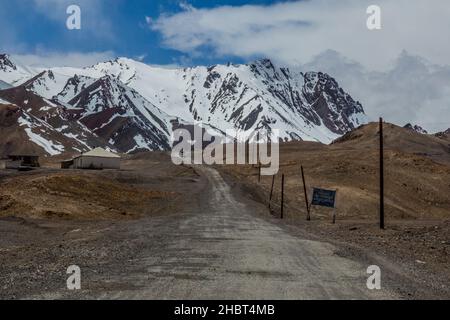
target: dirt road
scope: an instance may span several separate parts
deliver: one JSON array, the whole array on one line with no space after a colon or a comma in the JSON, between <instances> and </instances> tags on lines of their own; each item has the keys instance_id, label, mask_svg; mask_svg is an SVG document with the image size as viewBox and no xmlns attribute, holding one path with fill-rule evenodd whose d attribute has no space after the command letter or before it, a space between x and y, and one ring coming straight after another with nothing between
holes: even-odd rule
<instances>
[{"instance_id":1,"label":"dirt road","mask_svg":"<svg viewBox=\"0 0 450 320\"><path fill-rule=\"evenodd\" d=\"M38 244L27 252L13 253L29 260L25 267L5 264L1 280L9 284L2 283L1 298L38 298L149 299L357 299L398 298L387 287L379 291L371 291L366 288L366 270L368 265L339 256L337 248L324 242L312 241L301 235L301 231L292 232L279 220L268 215L265 207L250 200L238 190L233 190L214 168L196 168L201 175L196 183L202 190L200 198L195 201L188 201L185 212L114 223L103 222L96 225L86 224L73 225L58 237L43 226L23 226L41 230L49 242ZM70 291L66 289L66 268L73 264L80 266L82 275L82 291Z\"/></svg>"}]
</instances>

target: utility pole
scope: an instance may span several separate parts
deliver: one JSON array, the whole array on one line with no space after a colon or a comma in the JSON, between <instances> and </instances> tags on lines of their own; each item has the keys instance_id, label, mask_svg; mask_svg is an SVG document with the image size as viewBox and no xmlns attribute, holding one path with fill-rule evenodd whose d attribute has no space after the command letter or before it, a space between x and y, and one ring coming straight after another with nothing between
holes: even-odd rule
<instances>
[{"instance_id":1,"label":"utility pole","mask_svg":"<svg viewBox=\"0 0 450 320\"><path fill-rule=\"evenodd\" d=\"M284 217L284 190L285 178L284 174L282 174L281 191L281 219L285 218Z\"/></svg>"},{"instance_id":2,"label":"utility pole","mask_svg":"<svg viewBox=\"0 0 450 320\"><path fill-rule=\"evenodd\" d=\"M305 179L303 166L301 166L301 171L303 184L304 190L305 201L307 213L307 221L309 221L311 220L309 204L308 200L307 189Z\"/></svg>"},{"instance_id":3,"label":"utility pole","mask_svg":"<svg viewBox=\"0 0 450 320\"><path fill-rule=\"evenodd\" d=\"M380 229L384 229L385 227L385 221L384 202L384 143L383 138L384 140L383 131L383 120L384 119L380 118L379 126L380 140L380 192Z\"/></svg>"},{"instance_id":4,"label":"utility pole","mask_svg":"<svg viewBox=\"0 0 450 320\"><path fill-rule=\"evenodd\" d=\"M261 163L259 163L258 170L258 183L262 182L261 181L261 172L262 168L261 167Z\"/></svg>"}]
</instances>

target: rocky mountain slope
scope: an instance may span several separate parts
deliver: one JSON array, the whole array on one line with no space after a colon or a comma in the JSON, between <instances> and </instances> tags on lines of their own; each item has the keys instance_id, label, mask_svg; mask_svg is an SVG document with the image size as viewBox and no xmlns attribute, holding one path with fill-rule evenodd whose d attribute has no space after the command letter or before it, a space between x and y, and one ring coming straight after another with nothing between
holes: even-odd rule
<instances>
[{"instance_id":1,"label":"rocky mountain slope","mask_svg":"<svg viewBox=\"0 0 450 320\"><path fill-rule=\"evenodd\" d=\"M73 96L65 105L74 110L79 110L79 120L84 124L94 133L102 137L123 152L131 152L149 150L165 150L170 149L171 122L174 118L169 116L150 103L134 90L127 87L118 80L109 76L105 76L95 81L89 78L84 79L83 89L77 94L78 88L77 81L81 81L79 77L70 79L63 93L58 95L56 99L66 100Z\"/></svg>"},{"instance_id":2,"label":"rocky mountain slope","mask_svg":"<svg viewBox=\"0 0 450 320\"><path fill-rule=\"evenodd\" d=\"M423 134L428 134L427 130L418 125L412 125L410 122L403 127L405 128L412 131Z\"/></svg>"},{"instance_id":3,"label":"rocky mountain slope","mask_svg":"<svg viewBox=\"0 0 450 320\"><path fill-rule=\"evenodd\" d=\"M65 152L70 153L76 153L87 151L96 146L109 146L108 142L93 133L87 127L77 120L77 115L73 111L39 96L26 90L23 86L0 91L0 131L2 139L0 146L0 156L5 156L12 153L40 154L55 155Z\"/></svg>"},{"instance_id":4,"label":"rocky mountain slope","mask_svg":"<svg viewBox=\"0 0 450 320\"><path fill-rule=\"evenodd\" d=\"M248 65L224 65L179 69L165 69L152 67L129 59L120 58L114 61L99 64L85 70L85 75L97 77L104 74L113 76L140 93L145 98L169 114L177 116L190 122L199 121L210 125L223 131L234 128L244 131L251 131L262 128L279 129L282 139L319 141L327 143L366 122L364 111L360 103L353 100L338 84L333 78L326 74L313 72L304 73L292 71L286 68L276 68L270 60L260 60Z\"/></svg>"},{"instance_id":5,"label":"rocky mountain slope","mask_svg":"<svg viewBox=\"0 0 450 320\"><path fill-rule=\"evenodd\" d=\"M72 120L78 121L94 135L114 146L118 151L127 153L142 150L169 150L173 123L201 123L214 132L224 132L229 128L248 133L258 129L279 130L281 139L316 141L327 143L367 122L363 107L341 88L331 76L318 72L305 72L276 67L269 59L261 60L245 65L223 65L178 69L166 69L151 66L125 58L121 58L82 69L72 68L53 68L46 70L24 67L17 64L8 55L0 55L0 80L22 88L21 95L26 91L42 97L44 101L57 105L70 115ZM19 107L23 99L6 95Z\"/></svg>"}]
</instances>

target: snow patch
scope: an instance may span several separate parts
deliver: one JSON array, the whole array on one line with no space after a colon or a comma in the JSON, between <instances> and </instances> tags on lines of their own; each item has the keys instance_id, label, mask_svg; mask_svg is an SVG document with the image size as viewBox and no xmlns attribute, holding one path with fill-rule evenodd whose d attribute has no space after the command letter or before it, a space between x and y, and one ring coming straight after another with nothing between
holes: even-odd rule
<instances>
[{"instance_id":1,"label":"snow patch","mask_svg":"<svg viewBox=\"0 0 450 320\"><path fill-rule=\"evenodd\" d=\"M57 144L50 140L48 140L41 136L32 132L31 128L26 128L25 131L29 137L32 142L38 145L43 148L48 153L53 156L53 155L57 155L62 153L65 149L63 145Z\"/></svg>"}]
</instances>

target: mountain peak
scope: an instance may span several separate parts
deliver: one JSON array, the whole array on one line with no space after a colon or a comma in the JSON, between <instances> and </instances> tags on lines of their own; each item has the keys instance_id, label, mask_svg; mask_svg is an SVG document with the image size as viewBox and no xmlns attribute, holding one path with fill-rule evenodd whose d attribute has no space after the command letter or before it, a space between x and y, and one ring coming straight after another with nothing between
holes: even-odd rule
<instances>
[{"instance_id":1,"label":"mountain peak","mask_svg":"<svg viewBox=\"0 0 450 320\"><path fill-rule=\"evenodd\" d=\"M413 131L417 133L424 134L428 134L428 133L425 129L420 126L416 125L412 125L410 122L403 127L409 130Z\"/></svg>"},{"instance_id":2,"label":"mountain peak","mask_svg":"<svg viewBox=\"0 0 450 320\"><path fill-rule=\"evenodd\" d=\"M267 69L273 69L275 68L274 64L271 59L267 58L262 58L255 61L250 65L253 65L263 67Z\"/></svg>"},{"instance_id":3,"label":"mountain peak","mask_svg":"<svg viewBox=\"0 0 450 320\"><path fill-rule=\"evenodd\" d=\"M5 71L7 71L7 69L17 70L17 68L15 64L10 60L10 56L6 54L0 54L0 70Z\"/></svg>"},{"instance_id":4,"label":"mountain peak","mask_svg":"<svg viewBox=\"0 0 450 320\"><path fill-rule=\"evenodd\" d=\"M450 128L445 131L436 133L435 136L441 138L449 138L450 136Z\"/></svg>"}]
</instances>

